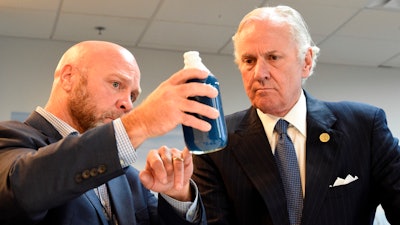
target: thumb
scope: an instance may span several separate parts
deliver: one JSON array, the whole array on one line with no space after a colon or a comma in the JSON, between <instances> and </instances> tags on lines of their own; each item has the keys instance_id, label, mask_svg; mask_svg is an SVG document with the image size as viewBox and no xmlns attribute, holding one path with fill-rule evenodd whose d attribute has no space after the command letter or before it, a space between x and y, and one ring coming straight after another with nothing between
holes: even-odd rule
<instances>
[{"instance_id":1,"label":"thumb","mask_svg":"<svg viewBox=\"0 0 400 225\"><path fill-rule=\"evenodd\" d=\"M154 180L151 174L147 171L141 171L139 175L140 180L144 186L148 189L151 189L152 188L154 184Z\"/></svg>"}]
</instances>

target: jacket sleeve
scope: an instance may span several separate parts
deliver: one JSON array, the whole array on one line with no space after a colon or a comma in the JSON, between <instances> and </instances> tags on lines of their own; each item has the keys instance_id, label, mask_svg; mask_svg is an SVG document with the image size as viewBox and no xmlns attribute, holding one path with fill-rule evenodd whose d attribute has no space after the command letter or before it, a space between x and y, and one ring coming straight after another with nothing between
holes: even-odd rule
<instances>
[{"instance_id":1,"label":"jacket sleeve","mask_svg":"<svg viewBox=\"0 0 400 225\"><path fill-rule=\"evenodd\" d=\"M60 205L83 194L88 190L97 186L116 176L124 174L119 161L115 141L114 131L112 123L95 128L79 136L69 136L60 140L56 140L25 124L18 122L2 122L0 128L0 219L26 216L33 220L39 220L46 215L47 210Z\"/></svg>"},{"instance_id":2,"label":"jacket sleeve","mask_svg":"<svg viewBox=\"0 0 400 225\"><path fill-rule=\"evenodd\" d=\"M385 114L383 110L379 110L376 114L374 122L374 127L373 136L371 144L374 150L372 153L372 175L374 180L378 185L374 187L377 191L379 199L385 211L386 216L391 224L400 224L400 216L399 212L400 206L400 148L398 139L393 137L387 125Z\"/></svg>"}]
</instances>

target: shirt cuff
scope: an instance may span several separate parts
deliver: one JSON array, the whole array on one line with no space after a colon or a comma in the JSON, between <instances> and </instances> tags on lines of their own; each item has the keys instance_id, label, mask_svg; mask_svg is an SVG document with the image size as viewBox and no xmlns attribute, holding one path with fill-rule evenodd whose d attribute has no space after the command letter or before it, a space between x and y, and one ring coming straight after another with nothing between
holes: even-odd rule
<instances>
[{"instance_id":1,"label":"shirt cuff","mask_svg":"<svg viewBox=\"0 0 400 225\"><path fill-rule=\"evenodd\" d=\"M136 162L137 156L137 154L134 148L131 143L127 133L123 124L120 118L119 118L115 120L114 119L113 123L115 134L116 141L118 152L118 154L122 168L126 167Z\"/></svg>"},{"instance_id":2,"label":"shirt cuff","mask_svg":"<svg viewBox=\"0 0 400 225\"><path fill-rule=\"evenodd\" d=\"M190 180L191 188L194 190L195 194L195 198L193 202L182 202L172 198L164 194L160 193L160 194L176 211L176 212L188 221L194 223L199 221L200 215L198 215L200 211L200 207L198 197L198 190L197 186L193 180Z\"/></svg>"}]
</instances>

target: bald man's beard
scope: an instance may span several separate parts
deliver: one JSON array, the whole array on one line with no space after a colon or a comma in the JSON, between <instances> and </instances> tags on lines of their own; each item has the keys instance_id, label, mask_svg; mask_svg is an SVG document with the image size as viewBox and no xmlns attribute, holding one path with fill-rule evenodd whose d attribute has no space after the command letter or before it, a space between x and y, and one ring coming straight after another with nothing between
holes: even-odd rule
<instances>
[{"instance_id":1,"label":"bald man's beard","mask_svg":"<svg viewBox=\"0 0 400 225\"><path fill-rule=\"evenodd\" d=\"M82 133L92 128L105 124L105 120L113 120L119 118L124 114L117 111L110 110L103 112L99 112L96 106L95 102L97 102L92 95L89 94L87 88L87 80L85 76L81 76L79 84L75 88L72 92L71 97L69 102L69 106L70 114L73 119L74 124L78 127L75 128L81 133Z\"/></svg>"},{"instance_id":2,"label":"bald man's beard","mask_svg":"<svg viewBox=\"0 0 400 225\"><path fill-rule=\"evenodd\" d=\"M74 124L77 126L78 131L82 133L94 127L98 126L99 122L96 116L96 106L91 99L86 88L86 82L82 80L76 89L73 91L69 102L69 106L70 114L73 119Z\"/></svg>"}]
</instances>

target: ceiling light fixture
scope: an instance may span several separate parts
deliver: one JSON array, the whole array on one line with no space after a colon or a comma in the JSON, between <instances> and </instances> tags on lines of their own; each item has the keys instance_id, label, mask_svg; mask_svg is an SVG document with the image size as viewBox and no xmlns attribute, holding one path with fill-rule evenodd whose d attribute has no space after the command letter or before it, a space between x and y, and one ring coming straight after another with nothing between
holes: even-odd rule
<instances>
[{"instance_id":1,"label":"ceiling light fixture","mask_svg":"<svg viewBox=\"0 0 400 225\"><path fill-rule=\"evenodd\" d=\"M98 35L102 35L102 33L106 28L102 26L97 26L94 28L98 31Z\"/></svg>"}]
</instances>

